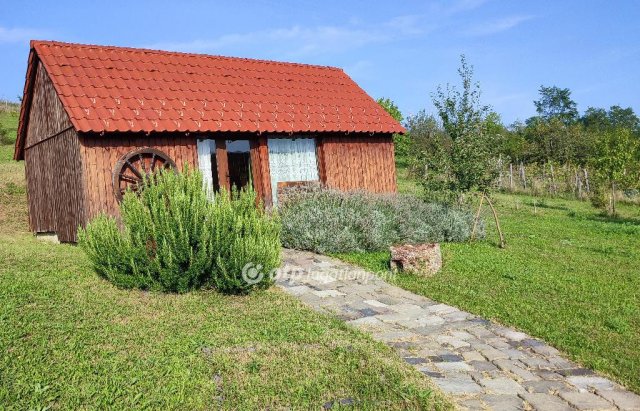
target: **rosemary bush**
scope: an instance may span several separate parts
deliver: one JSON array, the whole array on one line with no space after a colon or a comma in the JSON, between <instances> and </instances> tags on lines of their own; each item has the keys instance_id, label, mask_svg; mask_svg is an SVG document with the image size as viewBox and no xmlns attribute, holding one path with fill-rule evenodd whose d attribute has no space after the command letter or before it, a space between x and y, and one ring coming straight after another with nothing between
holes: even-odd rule
<instances>
[{"instance_id":1,"label":"rosemary bush","mask_svg":"<svg viewBox=\"0 0 640 411\"><path fill-rule=\"evenodd\" d=\"M268 276L250 284L243 280L242 271L247 262L260 267L265 274L279 265L280 245L280 226L277 216L269 216L255 203L256 195L251 189L231 193L221 192L211 202L202 188L202 177L199 172L186 169L181 173L159 172L150 184L146 184L139 194L126 193L121 204L121 228L115 218L100 215L79 232L79 243L85 251L99 274L121 287L183 292L211 285L224 293L245 293L255 288L262 288L271 284Z\"/></svg>"},{"instance_id":2,"label":"rosemary bush","mask_svg":"<svg viewBox=\"0 0 640 411\"><path fill-rule=\"evenodd\" d=\"M282 223L282 242L285 247L312 251L322 253L375 251L387 249L391 245L397 244L454 241L464 241L469 238L473 223L473 214L466 210L433 203L427 203L418 198L408 195L385 195L356 192L347 193L321 188L287 190L282 197L279 210ZM483 236L484 231L482 222L478 230L479 237Z\"/></svg>"}]
</instances>

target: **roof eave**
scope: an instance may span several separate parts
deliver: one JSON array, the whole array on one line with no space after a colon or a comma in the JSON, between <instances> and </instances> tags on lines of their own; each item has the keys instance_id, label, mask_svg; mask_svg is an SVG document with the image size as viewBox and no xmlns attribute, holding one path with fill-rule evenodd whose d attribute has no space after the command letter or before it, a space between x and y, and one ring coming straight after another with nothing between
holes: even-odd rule
<instances>
[{"instance_id":1,"label":"roof eave","mask_svg":"<svg viewBox=\"0 0 640 411\"><path fill-rule=\"evenodd\" d=\"M33 47L33 41L32 41L28 60L22 99L19 117L18 127L13 158L17 161L24 160L24 146L29 115L33 92L33 84L35 80L35 68L37 65L37 56Z\"/></svg>"}]
</instances>

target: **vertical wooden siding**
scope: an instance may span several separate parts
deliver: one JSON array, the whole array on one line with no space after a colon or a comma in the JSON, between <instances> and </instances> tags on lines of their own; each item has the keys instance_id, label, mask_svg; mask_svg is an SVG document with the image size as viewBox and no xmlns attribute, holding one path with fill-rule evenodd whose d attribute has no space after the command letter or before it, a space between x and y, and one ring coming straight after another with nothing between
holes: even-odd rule
<instances>
[{"instance_id":1,"label":"vertical wooden siding","mask_svg":"<svg viewBox=\"0 0 640 411\"><path fill-rule=\"evenodd\" d=\"M61 242L76 242L76 230L79 224L83 224L85 215L84 210L85 202L82 175L82 168L77 133L71 127L71 123L42 64L39 63L36 70L34 87L27 125L24 156L29 210L29 221L31 230L35 232L55 232Z\"/></svg>"},{"instance_id":2,"label":"vertical wooden siding","mask_svg":"<svg viewBox=\"0 0 640 411\"><path fill-rule=\"evenodd\" d=\"M82 167L77 136L75 130L68 130L25 151L25 166L28 190L30 228L35 232L55 232L61 242L76 242L77 227L84 223L85 216L84 209L84 194L82 176Z\"/></svg>"},{"instance_id":3,"label":"vertical wooden siding","mask_svg":"<svg viewBox=\"0 0 640 411\"><path fill-rule=\"evenodd\" d=\"M38 63L35 77L35 81L33 94L29 117L25 146L27 149L37 143L53 136L71 127L72 125L68 116L42 63Z\"/></svg>"},{"instance_id":4,"label":"vertical wooden siding","mask_svg":"<svg viewBox=\"0 0 640 411\"><path fill-rule=\"evenodd\" d=\"M319 159L322 163L320 167L322 180L329 187L345 191L361 189L372 192L380 193L397 192L393 141L391 135L336 135L321 137Z\"/></svg>"},{"instance_id":5,"label":"vertical wooden siding","mask_svg":"<svg viewBox=\"0 0 640 411\"><path fill-rule=\"evenodd\" d=\"M139 148L152 147L162 151L175 161L180 171L187 162L191 168L198 168L196 141L196 137L183 135L162 134L146 136L123 133L115 135L80 134L80 150L85 168L85 185L87 204L87 216L89 220L101 212L116 216L119 212L118 204L113 191L112 180L113 171L117 161L124 155Z\"/></svg>"}]
</instances>

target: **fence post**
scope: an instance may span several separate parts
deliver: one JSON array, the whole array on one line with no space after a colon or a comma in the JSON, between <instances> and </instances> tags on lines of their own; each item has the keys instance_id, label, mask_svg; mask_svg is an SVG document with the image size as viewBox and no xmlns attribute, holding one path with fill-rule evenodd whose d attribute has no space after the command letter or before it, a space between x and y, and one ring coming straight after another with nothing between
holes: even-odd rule
<instances>
[{"instance_id":1,"label":"fence post","mask_svg":"<svg viewBox=\"0 0 640 411\"><path fill-rule=\"evenodd\" d=\"M514 189L513 182L513 165L511 162L509 165L509 181L510 191L513 192L513 187Z\"/></svg>"},{"instance_id":2,"label":"fence post","mask_svg":"<svg viewBox=\"0 0 640 411\"><path fill-rule=\"evenodd\" d=\"M585 180L585 187L587 194L590 194L590 188L588 176L588 172L587 172L586 168L583 168L583 172Z\"/></svg>"},{"instance_id":3,"label":"fence post","mask_svg":"<svg viewBox=\"0 0 640 411\"><path fill-rule=\"evenodd\" d=\"M526 176L525 167L522 161L520 165L521 175L521 179L525 190L527 189Z\"/></svg>"}]
</instances>

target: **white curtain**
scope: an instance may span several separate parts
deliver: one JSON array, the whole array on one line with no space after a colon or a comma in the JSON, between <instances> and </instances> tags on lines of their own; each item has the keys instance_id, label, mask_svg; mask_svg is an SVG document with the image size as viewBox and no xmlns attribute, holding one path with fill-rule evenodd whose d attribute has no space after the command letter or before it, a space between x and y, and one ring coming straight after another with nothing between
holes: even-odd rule
<instances>
[{"instance_id":1,"label":"white curtain","mask_svg":"<svg viewBox=\"0 0 640 411\"><path fill-rule=\"evenodd\" d=\"M299 138L295 139L287 138L268 138L269 158L273 204L277 206L277 188L278 182L303 181L315 181L319 180L315 141L313 138Z\"/></svg>"},{"instance_id":2,"label":"white curtain","mask_svg":"<svg viewBox=\"0 0 640 411\"><path fill-rule=\"evenodd\" d=\"M215 153L215 141L211 139L198 139L197 144L198 162L199 168L203 176L204 187L208 194L213 195L213 174L211 159L211 155Z\"/></svg>"}]
</instances>

